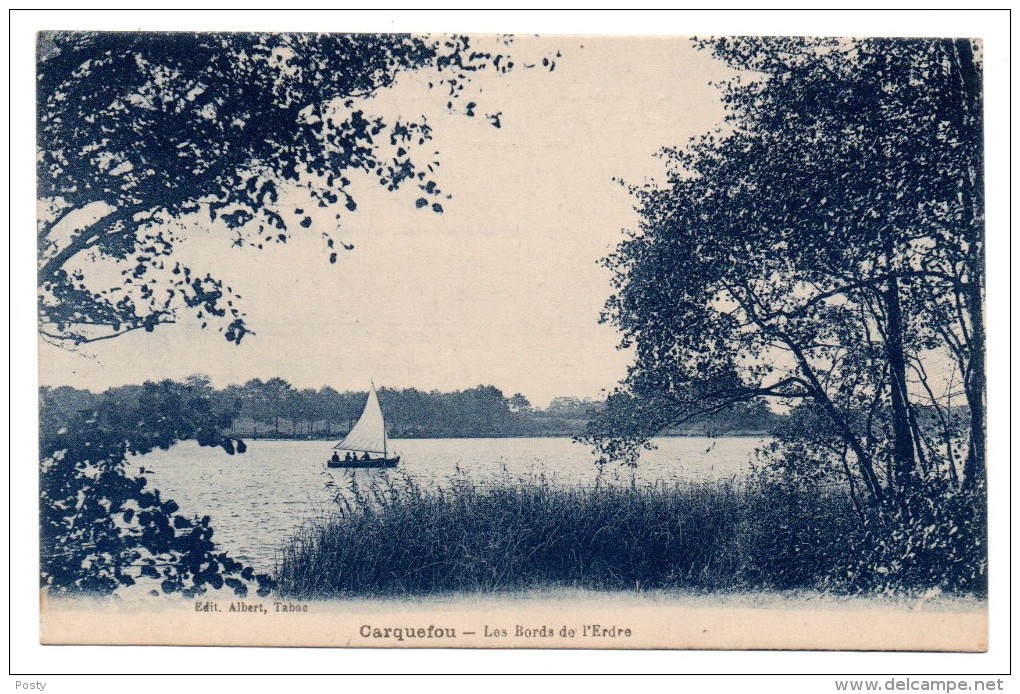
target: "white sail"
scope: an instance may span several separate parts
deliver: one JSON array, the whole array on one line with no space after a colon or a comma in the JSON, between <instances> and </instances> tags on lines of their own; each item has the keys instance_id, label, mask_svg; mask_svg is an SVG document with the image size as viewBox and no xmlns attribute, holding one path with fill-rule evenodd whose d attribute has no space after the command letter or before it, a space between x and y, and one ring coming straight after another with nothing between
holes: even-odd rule
<instances>
[{"instance_id":1,"label":"white sail","mask_svg":"<svg viewBox=\"0 0 1020 694\"><path fill-rule=\"evenodd\" d=\"M386 450L385 425L377 394L373 385L370 391L363 411L359 419L346 437L333 448L337 449L385 454Z\"/></svg>"}]
</instances>

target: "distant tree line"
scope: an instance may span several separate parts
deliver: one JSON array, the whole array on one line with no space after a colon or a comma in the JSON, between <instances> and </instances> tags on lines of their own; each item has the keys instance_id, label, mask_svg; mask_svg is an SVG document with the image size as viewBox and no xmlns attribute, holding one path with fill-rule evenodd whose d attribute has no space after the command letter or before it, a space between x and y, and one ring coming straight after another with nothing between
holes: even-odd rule
<instances>
[{"instance_id":1,"label":"distant tree line","mask_svg":"<svg viewBox=\"0 0 1020 694\"><path fill-rule=\"evenodd\" d=\"M582 432L586 423L605 407L604 402L572 397L556 397L545 409L535 408L521 392L508 397L499 389L488 384L469 389L449 392L383 388L377 391L386 417L388 432L392 438L512 437L519 436L573 436ZM205 402L211 419L225 435L253 438L334 438L347 433L360 416L368 393L364 391L338 391L331 387L298 389L282 378L252 379L244 384L215 389L207 377L195 374L180 384L191 396ZM702 417L664 432L668 435L759 435L771 433L785 418L758 404L739 404L718 413ZM142 406L150 390L143 384L115 387L101 394L66 386L42 388L41 397L47 411L70 413L93 409L103 403L134 407Z\"/></svg>"}]
</instances>

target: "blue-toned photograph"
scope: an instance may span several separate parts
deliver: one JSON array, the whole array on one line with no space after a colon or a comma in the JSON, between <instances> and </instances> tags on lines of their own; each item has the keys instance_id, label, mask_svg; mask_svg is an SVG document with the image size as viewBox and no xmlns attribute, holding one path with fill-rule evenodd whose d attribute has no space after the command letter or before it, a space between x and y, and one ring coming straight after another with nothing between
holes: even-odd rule
<instances>
[{"instance_id":1,"label":"blue-toned photograph","mask_svg":"<svg viewBox=\"0 0 1020 694\"><path fill-rule=\"evenodd\" d=\"M968 38L514 36L433 34L45 31L36 36L41 634L44 643L486 648L739 648L978 651L987 649L988 562L983 44Z\"/></svg>"}]
</instances>

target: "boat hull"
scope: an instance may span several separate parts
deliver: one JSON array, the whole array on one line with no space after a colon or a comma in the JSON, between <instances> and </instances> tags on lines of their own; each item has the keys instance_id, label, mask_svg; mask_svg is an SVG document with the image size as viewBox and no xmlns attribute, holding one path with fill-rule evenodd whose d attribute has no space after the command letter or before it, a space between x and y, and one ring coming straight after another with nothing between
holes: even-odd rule
<instances>
[{"instance_id":1,"label":"boat hull","mask_svg":"<svg viewBox=\"0 0 1020 694\"><path fill-rule=\"evenodd\" d=\"M352 469L375 468L391 468L396 467L400 460L400 456L389 458L383 458L364 460L342 460L337 462L331 461L327 461L327 468Z\"/></svg>"}]
</instances>

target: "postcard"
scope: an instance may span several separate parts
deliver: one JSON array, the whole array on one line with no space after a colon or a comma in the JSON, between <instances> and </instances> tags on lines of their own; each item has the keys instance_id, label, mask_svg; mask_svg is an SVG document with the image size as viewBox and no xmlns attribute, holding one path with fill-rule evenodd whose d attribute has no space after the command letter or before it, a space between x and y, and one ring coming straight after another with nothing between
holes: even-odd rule
<instances>
[{"instance_id":1,"label":"postcard","mask_svg":"<svg viewBox=\"0 0 1020 694\"><path fill-rule=\"evenodd\" d=\"M38 342L40 369L40 631L43 644L310 646L369 648L756 649L980 652L988 649L983 46L970 38L516 36L512 35L45 31L37 35Z\"/></svg>"}]
</instances>

